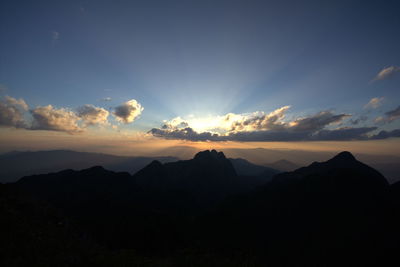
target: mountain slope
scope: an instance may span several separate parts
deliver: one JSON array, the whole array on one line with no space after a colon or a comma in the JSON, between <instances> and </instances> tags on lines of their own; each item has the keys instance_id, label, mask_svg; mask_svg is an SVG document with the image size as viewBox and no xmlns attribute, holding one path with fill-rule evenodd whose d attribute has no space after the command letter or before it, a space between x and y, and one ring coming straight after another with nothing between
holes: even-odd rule
<instances>
[{"instance_id":1,"label":"mountain slope","mask_svg":"<svg viewBox=\"0 0 400 267\"><path fill-rule=\"evenodd\" d=\"M282 159L271 163L265 164L265 166L281 171L286 171L286 172L295 170L299 168L300 166L292 162L287 160Z\"/></svg>"},{"instance_id":2,"label":"mountain slope","mask_svg":"<svg viewBox=\"0 0 400 267\"><path fill-rule=\"evenodd\" d=\"M272 168L264 166L254 164L244 159L238 158L229 158L238 175L249 176L264 176L270 178L271 178L276 174L280 172L279 170Z\"/></svg>"},{"instance_id":3,"label":"mountain slope","mask_svg":"<svg viewBox=\"0 0 400 267\"><path fill-rule=\"evenodd\" d=\"M327 161L319 163L315 162L309 166L290 172L276 175L272 181L258 191L227 200L218 210L198 221L206 229L212 229L212 233L199 232L198 239L203 240L204 244L213 244L214 248L230 247L234 249L242 244L248 244L250 251L257 250L267 251L265 255L271 262L289 266L297 265L295 260L315 266L335 266L347 257L355 260L354 264L379 263L380 255L385 254L385 249L390 246L387 241L388 232L384 231L387 220L387 196L390 187L385 179L380 173L368 166L358 161L348 152L344 152ZM292 258L284 257L290 254ZM339 258L339 262L334 261Z\"/></svg>"}]
</instances>

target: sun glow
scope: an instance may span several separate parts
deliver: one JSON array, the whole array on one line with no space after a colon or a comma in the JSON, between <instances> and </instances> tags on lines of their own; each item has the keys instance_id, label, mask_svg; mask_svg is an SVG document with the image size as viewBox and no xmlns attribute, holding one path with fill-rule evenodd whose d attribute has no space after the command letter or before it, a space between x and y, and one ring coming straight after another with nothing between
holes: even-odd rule
<instances>
[{"instance_id":1,"label":"sun glow","mask_svg":"<svg viewBox=\"0 0 400 267\"><path fill-rule=\"evenodd\" d=\"M204 117L198 118L192 117L187 120L188 124L196 131L199 132L206 132L206 131L218 133L224 133L230 129L230 125L229 121L226 121L225 116L207 116L209 117Z\"/></svg>"}]
</instances>

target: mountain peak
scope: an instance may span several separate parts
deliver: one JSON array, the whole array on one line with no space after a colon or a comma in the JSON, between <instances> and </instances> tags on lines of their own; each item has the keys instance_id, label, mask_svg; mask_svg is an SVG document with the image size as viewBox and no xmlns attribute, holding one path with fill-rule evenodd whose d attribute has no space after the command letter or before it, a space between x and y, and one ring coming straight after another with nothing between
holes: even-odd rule
<instances>
[{"instance_id":1,"label":"mountain peak","mask_svg":"<svg viewBox=\"0 0 400 267\"><path fill-rule=\"evenodd\" d=\"M330 161L341 161L339 162L348 161L356 161L355 157L349 152L348 151L344 151L342 152L341 152L331 159Z\"/></svg>"},{"instance_id":2,"label":"mountain peak","mask_svg":"<svg viewBox=\"0 0 400 267\"><path fill-rule=\"evenodd\" d=\"M199 152L194 156L194 159L199 160L199 159L202 160L219 159L226 159L226 158L223 152L217 152L217 151L213 149L214 150L207 150Z\"/></svg>"}]
</instances>

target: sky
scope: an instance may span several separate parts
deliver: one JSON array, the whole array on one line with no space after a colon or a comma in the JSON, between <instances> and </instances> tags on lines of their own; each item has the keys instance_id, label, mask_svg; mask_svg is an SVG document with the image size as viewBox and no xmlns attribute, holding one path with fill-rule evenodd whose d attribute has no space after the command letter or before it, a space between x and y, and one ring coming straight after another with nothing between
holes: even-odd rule
<instances>
[{"instance_id":1,"label":"sky","mask_svg":"<svg viewBox=\"0 0 400 267\"><path fill-rule=\"evenodd\" d=\"M400 3L396 1L206 1L14 1L3 0L0 4L0 151L32 149L36 150L68 148L126 153L164 146L189 145L200 147L294 147L334 149L339 144L348 150L368 148L370 152L396 154L400 143Z\"/></svg>"}]
</instances>

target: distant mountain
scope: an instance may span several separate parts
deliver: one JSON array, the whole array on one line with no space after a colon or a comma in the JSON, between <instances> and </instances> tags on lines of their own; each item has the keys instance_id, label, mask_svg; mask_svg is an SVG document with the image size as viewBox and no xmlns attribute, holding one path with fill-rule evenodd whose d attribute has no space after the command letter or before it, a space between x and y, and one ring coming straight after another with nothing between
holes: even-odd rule
<instances>
[{"instance_id":1,"label":"distant mountain","mask_svg":"<svg viewBox=\"0 0 400 267\"><path fill-rule=\"evenodd\" d=\"M154 160L158 160L161 162L177 161L179 159L172 157L127 157L95 153L80 152L64 150L54 150L52 151L22 152L16 151L0 155L0 182L11 182L15 181L23 176L53 172L59 171L65 169L73 169L77 170L99 165L111 170L128 172L132 174L136 172Z\"/></svg>"},{"instance_id":2,"label":"distant mountain","mask_svg":"<svg viewBox=\"0 0 400 267\"><path fill-rule=\"evenodd\" d=\"M292 162L287 160L282 159L271 163L269 163L265 164L265 166L284 172L292 171L300 167L300 166Z\"/></svg>"},{"instance_id":3,"label":"distant mountain","mask_svg":"<svg viewBox=\"0 0 400 267\"><path fill-rule=\"evenodd\" d=\"M280 171L280 170L264 166L254 164L244 159L238 158L232 159L234 158L229 158L238 175L249 176L264 176L270 178L271 178L276 174L282 171Z\"/></svg>"},{"instance_id":4,"label":"distant mountain","mask_svg":"<svg viewBox=\"0 0 400 267\"><path fill-rule=\"evenodd\" d=\"M106 169L118 172L128 172L132 175L150 163L154 160L160 161L162 163L178 161L178 158L166 156L164 157L137 157L119 156L97 153L80 152L64 150L54 150L52 151L22 152L14 151L0 155L0 182L13 182L24 176L39 174L45 174L51 172L56 172L65 169L71 169L78 170L92 167L93 166L102 166ZM280 172L271 168L253 164L244 159L230 159L238 175L243 176L262 176L266 178L272 178L273 175Z\"/></svg>"}]
</instances>

